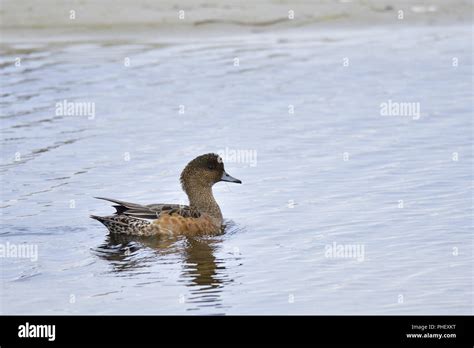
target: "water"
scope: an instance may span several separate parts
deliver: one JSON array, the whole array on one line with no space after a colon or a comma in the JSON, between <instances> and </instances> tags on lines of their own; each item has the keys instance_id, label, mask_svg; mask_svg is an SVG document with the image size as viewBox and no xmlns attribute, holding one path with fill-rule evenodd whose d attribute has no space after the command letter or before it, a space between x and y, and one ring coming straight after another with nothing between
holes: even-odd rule
<instances>
[{"instance_id":1,"label":"water","mask_svg":"<svg viewBox=\"0 0 474 348\"><path fill-rule=\"evenodd\" d=\"M5 314L446 314L472 314L472 101L471 26L415 27L287 32L209 39L202 41L166 39L149 42L107 39L97 42L3 43L0 67L2 86L1 119L2 243L37 245L38 261L21 258L1 258L1 312ZM217 184L214 191L228 225L224 235L203 238L137 239L108 237L104 227L87 215L112 213L108 204L91 197L104 196L140 203L182 202L186 199L177 179L185 164L199 154L227 150L256 150L257 164L226 162L227 172L243 181L244 185ZM65 100L95 102L95 117L56 115L55 104ZM380 116L380 104L389 101L420 103L421 117ZM364 246L363 258L329 258L325 250L335 244ZM23 57L20 68L12 64L17 56ZM458 58L459 66L453 68L453 57ZM131 66L123 66L128 56Z\"/></svg>"}]
</instances>

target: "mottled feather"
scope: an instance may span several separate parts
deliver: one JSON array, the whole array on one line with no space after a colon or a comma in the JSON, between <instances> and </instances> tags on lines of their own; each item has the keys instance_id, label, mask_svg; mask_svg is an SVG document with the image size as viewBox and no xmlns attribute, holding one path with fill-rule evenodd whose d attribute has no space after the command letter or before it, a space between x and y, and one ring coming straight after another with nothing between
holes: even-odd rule
<instances>
[{"instance_id":1,"label":"mottled feather","mask_svg":"<svg viewBox=\"0 0 474 348\"><path fill-rule=\"evenodd\" d=\"M113 206L116 210L116 215L127 215L133 217L144 219L158 219L164 212L170 215L179 215L183 217L190 217L197 218L201 216L200 212L193 208L187 205L171 204L155 204L143 205L102 197L95 197L95 198L108 201L117 204Z\"/></svg>"}]
</instances>

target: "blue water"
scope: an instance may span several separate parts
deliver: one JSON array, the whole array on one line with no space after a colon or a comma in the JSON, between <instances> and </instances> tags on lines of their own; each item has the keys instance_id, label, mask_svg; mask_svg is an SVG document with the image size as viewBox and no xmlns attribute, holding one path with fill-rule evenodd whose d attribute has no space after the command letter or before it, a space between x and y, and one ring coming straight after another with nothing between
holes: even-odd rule
<instances>
[{"instance_id":1,"label":"blue water","mask_svg":"<svg viewBox=\"0 0 474 348\"><path fill-rule=\"evenodd\" d=\"M195 40L159 39L155 42L108 40L101 42L36 42L1 45L1 226L0 243L37 245L38 261L12 257L1 258L1 313L11 314L472 314L473 273L472 188L472 34L470 26L445 26L285 32ZM256 166L244 161L226 161L227 172L243 181L244 185L216 184L214 191L228 225L224 235L197 239L178 238L161 240L111 239L102 225L88 218L89 214L108 214L114 210L92 196L105 196L139 203L186 202L177 177L186 163L199 154L226 150L249 150L257 156ZM95 117L56 115L56 102L95 102ZM381 115L380 104L388 101L418 103L421 117ZM327 257L326 249L335 244L364 246L363 260L350 257ZM14 66L15 57L22 57L21 66Z\"/></svg>"}]
</instances>

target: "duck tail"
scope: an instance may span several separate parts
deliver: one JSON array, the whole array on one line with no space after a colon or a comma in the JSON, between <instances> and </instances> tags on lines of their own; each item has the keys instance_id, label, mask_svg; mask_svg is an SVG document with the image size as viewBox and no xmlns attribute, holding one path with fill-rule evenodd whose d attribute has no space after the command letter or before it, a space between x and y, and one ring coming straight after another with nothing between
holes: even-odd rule
<instances>
[{"instance_id":1,"label":"duck tail","mask_svg":"<svg viewBox=\"0 0 474 348\"><path fill-rule=\"evenodd\" d=\"M94 219L100 222L105 226L106 226L110 233L117 234L140 235L148 235L148 228L151 223L150 221L140 219L131 217L124 215L103 216L90 215L90 218Z\"/></svg>"}]
</instances>

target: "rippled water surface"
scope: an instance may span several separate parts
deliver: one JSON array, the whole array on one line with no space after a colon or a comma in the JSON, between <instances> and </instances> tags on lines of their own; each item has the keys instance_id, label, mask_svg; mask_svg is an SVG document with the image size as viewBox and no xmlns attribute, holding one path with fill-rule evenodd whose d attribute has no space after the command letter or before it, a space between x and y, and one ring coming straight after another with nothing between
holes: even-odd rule
<instances>
[{"instance_id":1,"label":"rippled water surface","mask_svg":"<svg viewBox=\"0 0 474 348\"><path fill-rule=\"evenodd\" d=\"M167 40L161 43L115 40L97 42L3 44L1 51L1 123L2 243L38 245L38 261L10 257L1 259L1 313L15 314L114 313L284 314L399 314L472 313L472 187L471 172L472 102L471 27L383 29L266 34L200 41ZM92 196L106 196L140 203L185 202L177 177L187 161L202 153L228 149L250 149L257 152L257 164L226 162L226 171L245 182L241 185L218 183L214 191L228 224L224 235L205 238L137 239L108 237L104 226L88 218L88 214L108 214L114 210ZM65 100L95 102L95 117L56 115L55 104ZM420 103L421 117L380 116L380 104L388 101ZM327 257L326 248L335 244L364 246L363 259ZM22 58L20 67L14 65L16 56Z\"/></svg>"}]
</instances>

